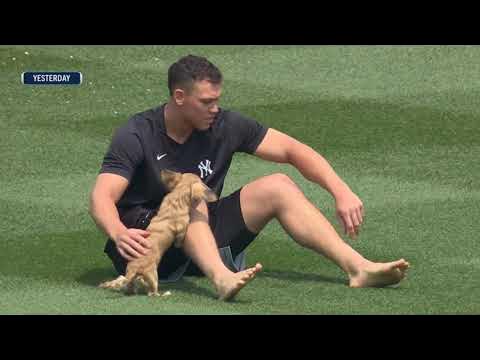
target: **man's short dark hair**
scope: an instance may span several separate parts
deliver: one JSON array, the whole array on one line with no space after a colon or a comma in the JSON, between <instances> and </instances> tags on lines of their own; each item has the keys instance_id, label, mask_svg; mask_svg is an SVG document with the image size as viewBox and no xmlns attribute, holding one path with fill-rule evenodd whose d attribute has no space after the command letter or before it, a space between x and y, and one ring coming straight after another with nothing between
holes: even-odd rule
<instances>
[{"instance_id":1,"label":"man's short dark hair","mask_svg":"<svg viewBox=\"0 0 480 360\"><path fill-rule=\"evenodd\" d=\"M207 80L214 84L220 84L222 81L222 75L219 69L215 65L205 58L203 57L192 55L188 55L181 58L169 67L168 72L168 85L170 96L172 96L175 88L180 87L189 91L193 88L193 83L197 81Z\"/></svg>"}]
</instances>

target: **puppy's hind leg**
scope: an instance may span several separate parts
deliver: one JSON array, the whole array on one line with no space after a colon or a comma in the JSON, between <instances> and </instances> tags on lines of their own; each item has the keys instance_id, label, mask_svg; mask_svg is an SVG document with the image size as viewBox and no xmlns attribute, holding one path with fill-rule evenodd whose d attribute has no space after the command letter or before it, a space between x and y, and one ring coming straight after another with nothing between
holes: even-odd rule
<instances>
[{"instance_id":1,"label":"puppy's hind leg","mask_svg":"<svg viewBox=\"0 0 480 360\"><path fill-rule=\"evenodd\" d=\"M100 288L107 288L116 290L120 290L127 284L128 280L125 276L121 275L116 279L111 281L107 281L100 284L99 285Z\"/></svg>"},{"instance_id":2,"label":"puppy's hind leg","mask_svg":"<svg viewBox=\"0 0 480 360\"><path fill-rule=\"evenodd\" d=\"M158 274L156 268L153 268L153 269L144 273L144 278L148 286L148 296L160 296L159 292L158 291Z\"/></svg>"},{"instance_id":3,"label":"puppy's hind leg","mask_svg":"<svg viewBox=\"0 0 480 360\"><path fill-rule=\"evenodd\" d=\"M135 294L135 279L138 275L136 271L128 268L127 266L127 269L126 278L124 290L127 295L131 295Z\"/></svg>"},{"instance_id":4,"label":"puppy's hind leg","mask_svg":"<svg viewBox=\"0 0 480 360\"><path fill-rule=\"evenodd\" d=\"M159 292L158 279L158 274L156 269L153 270L143 275L150 289L148 293L148 296L166 296L171 295L171 291L167 291L163 293Z\"/></svg>"}]
</instances>

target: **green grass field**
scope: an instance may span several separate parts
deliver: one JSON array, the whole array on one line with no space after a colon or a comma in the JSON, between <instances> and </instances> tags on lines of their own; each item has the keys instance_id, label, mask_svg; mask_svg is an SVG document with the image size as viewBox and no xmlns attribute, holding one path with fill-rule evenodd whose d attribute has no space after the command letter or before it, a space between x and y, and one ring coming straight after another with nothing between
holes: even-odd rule
<instances>
[{"instance_id":1,"label":"green grass field","mask_svg":"<svg viewBox=\"0 0 480 360\"><path fill-rule=\"evenodd\" d=\"M480 63L480 47L452 46L268 46L143 46L82 47L66 46L0 46L0 188L0 314L480 314ZM270 223L248 250L247 263L262 262L265 270L230 303L216 301L213 288L205 278L188 277L180 282L163 286L174 293L168 298L131 297L96 288L97 283L116 276L110 262L103 252L105 238L88 216L88 196L114 129L130 116L167 100L166 71L171 62L188 53L205 55L222 69L225 79L222 106L248 114L267 125L289 133L319 151L365 203L367 217L359 241L345 240L369 259L383 262L404 257L412 264L407 280L397 287L381 289L349 289L343 272L328 260L296 245L275 221ZM333 198L320 187L303 179L295 169L285 165L271 164L247 155L237 155L227 178L223 196L261 175L285 171L340 230L334 215ZM84 78L82 86L25 86L19 81L22 71L49 71L82 71Z\"/></svg>"}]
</instances>

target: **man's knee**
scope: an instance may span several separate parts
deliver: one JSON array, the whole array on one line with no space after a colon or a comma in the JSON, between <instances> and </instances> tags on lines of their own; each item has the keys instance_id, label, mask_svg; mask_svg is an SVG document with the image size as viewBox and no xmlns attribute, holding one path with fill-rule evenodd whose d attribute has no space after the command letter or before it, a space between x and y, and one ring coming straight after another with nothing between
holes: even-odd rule
<instances>
[{"instance_id":1,"label":"man's knee","mask_svg":"<svg viewBox=\"0 0 480 360\"><path fill-rule=\"evenodd\" d=\"M279 187L290 186L297 187L296 183L287 175L283 173L276 173L269 176L267 176L269 181L275 186Z\"/></svg>"},{"instance_id":2,"label":"man's knee","mask_svg":"<svg viewBox=\"0 0 480 360\"><path fill-rule=\"evenodd\" d=\"M260 182L257 183L256 193L260 200L275 204L283 201L287 197L294 192L300 191L300 190L294 181L288 176L282 173L274 173L276 174L269 175L262 178Z\"/></svg>"},{"instance_id":3,"label":"man's knee","mask_svg":"<svg viewBox=\"0 0 480 360\"><path fill-rule=\"evenodd\" d=\"M292 195L302 193L295 183L287 175L280 173L276 173L271 175L265 176L254 181L245 186L242 190L240 198L242 214L248 229L257 234L273 216L274 217L291 203L292 199Z\"/></svg>"}]
</instances>

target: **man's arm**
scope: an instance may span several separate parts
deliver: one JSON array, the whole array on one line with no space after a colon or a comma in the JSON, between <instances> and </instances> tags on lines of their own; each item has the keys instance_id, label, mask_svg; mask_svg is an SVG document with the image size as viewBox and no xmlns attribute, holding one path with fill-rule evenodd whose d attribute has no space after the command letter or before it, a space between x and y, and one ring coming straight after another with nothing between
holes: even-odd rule
<instances>
[{"instance_id":1,"label":"man's arm","mask_svg":"<svg viewBox=\"0 0 480 360\"><path fill-rule=\"evenodd\" d=\"M359 226L363 221L363 205L360 199L355 195L344 181L338 176L330 165L327 160L310 147L287 135L279 131L270 128L262 141L255 151L255 155L265 160L281 163L288 163L295 167L305 178L320 185L332 194L336 201L337 215L342 222L346 233L353 237L358 236Z\"/></svg>"},{"instance_id":2,"label":"man's arm","mask_svg":"<svg viewBox=\"0 0 480 360\"><path fill-rule=\"evenodd\" d=\"M98 176L95 184L90 196L90 214L93 219L99 228L116 243L119 253L128 260L131 260L147 253L147 249L150 247L150 243L145 239L149 234L148 232L140 229L127 229L120 220L116 204L128 186L128 180L119 175L107 173L103 173Z\"/></svg>"}]
</instances>

